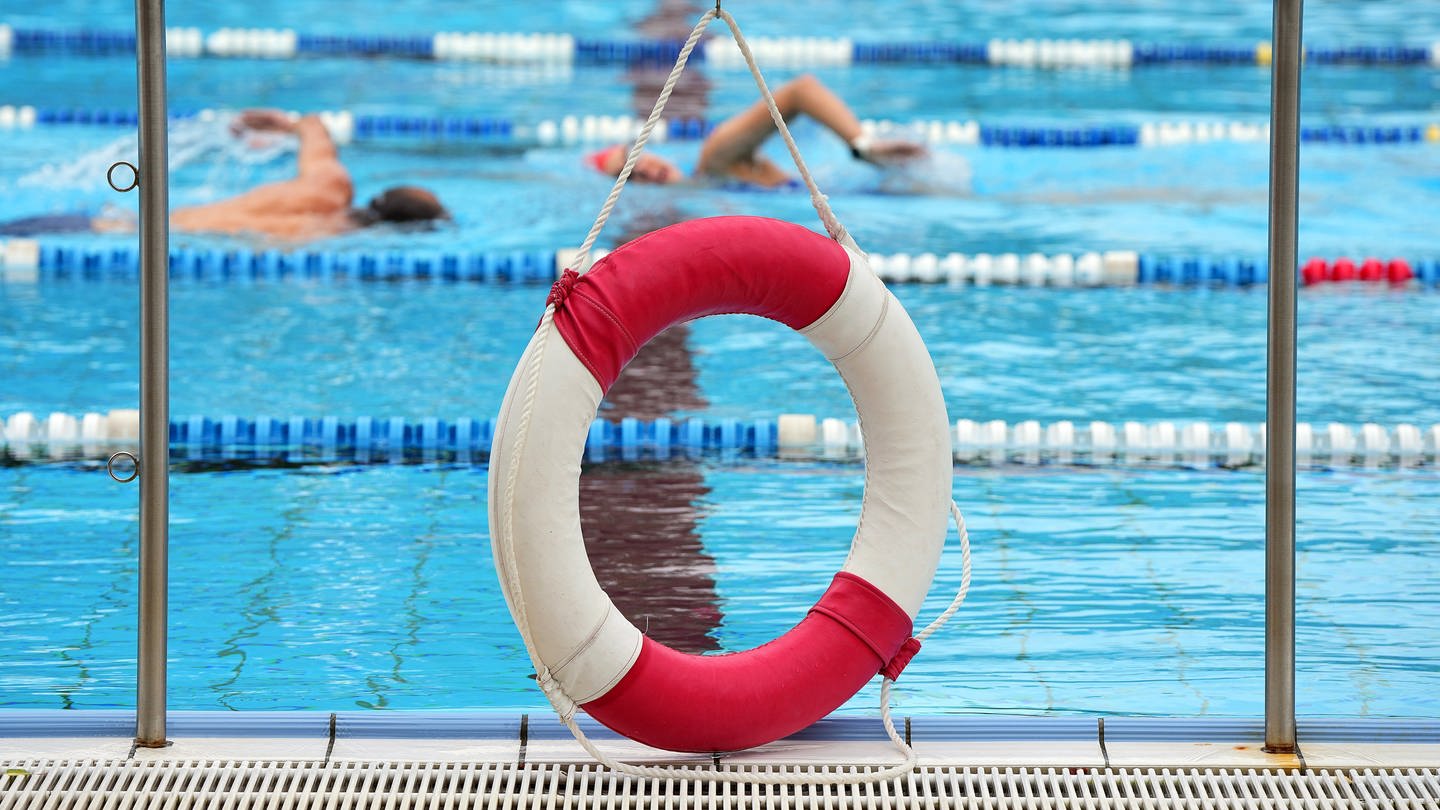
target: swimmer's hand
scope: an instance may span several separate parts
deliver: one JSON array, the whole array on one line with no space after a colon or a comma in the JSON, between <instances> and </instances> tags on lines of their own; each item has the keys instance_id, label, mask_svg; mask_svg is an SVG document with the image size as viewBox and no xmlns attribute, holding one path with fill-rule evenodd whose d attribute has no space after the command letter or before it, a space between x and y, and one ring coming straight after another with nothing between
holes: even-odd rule
<instances>
[{"instance_id":1,"label":"swimmer's hand","mask_svg":"<svg viewBox=\"0 0 1440 810\"><path fill-rule=\"evenodd\" d=\"M851 144L852 154L858 159L882 166L902 164L926 157L929 151L924 144L902 140L873 140L862 135Z\"/></svg>"},{"instance_id":2,"label":"swimmer's hand","mask_svg":"<svg viewBox=\"0 0 1440 810\"><path fill-rule=\"evenodd\" d=\"M242 112L230 123L231 132L237 136L246 131L291 133L296 130L296 120L290 115L280 110L270 109L250 109Z\"/></svg>"}]
</instances>

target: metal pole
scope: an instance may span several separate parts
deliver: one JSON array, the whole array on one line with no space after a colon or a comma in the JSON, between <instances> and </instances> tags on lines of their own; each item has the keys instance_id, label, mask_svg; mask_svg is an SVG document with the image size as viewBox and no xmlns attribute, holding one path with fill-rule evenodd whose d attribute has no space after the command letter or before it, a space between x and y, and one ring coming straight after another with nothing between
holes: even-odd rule
<instances>
[{"instance_id":1,"label":"metal pole","mask_svg":"<svg viewBox=\"0 0 1440 810\"><path fill-rule=\"evenodd\" d=\"M1298 201L1298 132L1303 0L1274 0L1271 125L1267 381L1266 528L1266 597L1265 752L1294 753L1296 749L1295 700L1295 512L1296 292Z\"/></svg>"},{"instance_id":2,"label":"metal pole","mask_svg":"<svg viewBox=\"0 0 1440 810\"><path fill-rule=\"evenodd\" d=\"M163 747L166 741L168 569L168 487L169 419L168 382L168 183L165 14L163 0L136 0L139 122L139 219L141 322L140 467L140 585L136 746Z\"/></svg>"}]
</instances>

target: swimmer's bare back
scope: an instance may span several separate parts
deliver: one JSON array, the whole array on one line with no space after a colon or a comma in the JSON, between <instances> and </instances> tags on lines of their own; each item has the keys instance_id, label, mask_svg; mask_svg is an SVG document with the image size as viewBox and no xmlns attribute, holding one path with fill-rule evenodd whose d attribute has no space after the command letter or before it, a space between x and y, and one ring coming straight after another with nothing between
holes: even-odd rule
<instances>
[{"instance_id":1,"label":"swimmer's bare back","mask_svg":"<svg viewBox=\"0 0 1440 810\"><path fill-rule=\"evenodd\" d=\"M247 234L289 241L303 241L334 236L354 230L358 227L348 213L334 214L315 213L300 211L260 212L234 208L225 202L179 209L171 214L170 223L171 230L196 233ZM125 234L137 232L137 219L133 216L111 214L94 217L90 221L90 231L103 234Z\"/></svg>"},{"instance_id":2,"label":"swimmer's bare back","mask_svg":"<svg viewBox=\"0 0 1440 810\"><path fill-rule=\"evenodd\" d=\"M295 121L277 111L256 110L243 113L236 123L237 133L242 129L288 132L299 136L297 175L293 178L262 185L226 200L173 210L170 217L171 228L184 231L237 234L253 234L288 240L303 240L328 237L354 230L358 227L351 214L353 186L348 172L339 160L337 149L318 117L309 114Z\"/></svg>"},{"instance_id":3,"label":"swimmer's bare back","mask_svg":"<svg viewBox=\"0 0 1440 810\"><path fill-rule=\"evenodd\" d=\"M306 205L304 200L291 197L275 201L277 205L265 205L264 195L254 193L269 190L264 186L235 199L172 211L170 226L179 231L236 234L255 234L290 240L302 240L328 237L354 230L358 227L349 213L348 205L338 209L324 204Z\"/></svg>"}]
</instances>

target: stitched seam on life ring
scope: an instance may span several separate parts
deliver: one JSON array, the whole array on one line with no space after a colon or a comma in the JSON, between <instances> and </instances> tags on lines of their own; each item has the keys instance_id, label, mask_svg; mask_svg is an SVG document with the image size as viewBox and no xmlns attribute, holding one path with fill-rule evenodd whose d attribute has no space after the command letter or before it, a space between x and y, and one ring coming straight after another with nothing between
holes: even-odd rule
<instances>
[{"instance_id":1,"label":"stitched seam on life ring","mask_svg":"<svg viewBox=\"0 0 1440 810\"><path fill-rule=\"evenodd\" d=\"M575 649L572 653L551 668L551 672L558 675L563 669L575 660L578 656L587 651L596 640L614 608L613 603L608 603L605 612L582 642Z\"/></svg>"},{"instance_id":2,"label":"stitched seam on life ring","mask_svg":"<svg viewBox=\"0 0 1440 810\"><path fill-rule=\"evenodd\" d=\"M634 654L630 656L626 666L620 669L606 684L595 690L592 694L581 699L577 699L576 703L582 704L607 694L617 686L619 682L625 678L633 668L639 657L643 648L643 634L642 641L636 647Z\"/></svg>"},{"instance_id":3,"label":"stitched seam on life ring","mask_svg":"<svg viewBox=\"0 0 1440 810\"><path fill-rule=\"evenodd\" d=\"M593 379L599 384L602 376L594 364L586 353L575 345L578 341L573 342L566 337L566 330L562 328L560 322L556 322L555 327L561 335L566 345L588 371Z\"/></svg>"},{"instance_id":4,"label":"stitched seam on life ring","mask_svg":"<svg viewBox=\"0 0 1440 810\"><path fill-rule=\"evenodd\" d=\"M882 308L872 328L860 342L844 354L832 359L831 363L838 363L853 355L868 345L874 339L885 322L890 304L891 296L888 292L882 297Z\"/></svg>"},{"instance_id":5,"label":"stitched seam on life ring","mask_svg":"<svg viewBox=\"0 0 1440 810\"><path fill-rule=\"evenodd\" d=\"M887 661L886 657L873 641L852 622L841 614L828 608L817 605L811 608L811 612L820 614L834 621L849 632L864 644L875 656L883 666Z\"/></svg>"},{"instance_id":6,"label":"stitched seam on life ring","mask_svg":"<svg viewBox=\"0 0 1440 810\"><path fill-rule=\"evenodd\" d=\"M614 313L595 299L589 296L581 290L575 288L570 295L577 296L588 303L613 324L623 337L628 341L630 354L633 356L639 349L634 337Z\"/></svg>"}]
</instances>

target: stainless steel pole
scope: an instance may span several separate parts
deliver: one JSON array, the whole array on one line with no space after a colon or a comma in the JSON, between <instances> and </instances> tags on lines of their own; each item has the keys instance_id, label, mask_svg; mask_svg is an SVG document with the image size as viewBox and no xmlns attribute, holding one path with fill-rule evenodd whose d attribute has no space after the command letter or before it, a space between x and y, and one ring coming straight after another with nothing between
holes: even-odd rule
<instances>
[{"instance_id":1,"label":"stainless steel pole","mask_svg":"<svg viewBox=\"0 0 1440 810\"><path fill-rule=\"evenodd\" d=\"M1265 751L1276 753L1296 752L1295 695L1295 513L1296 315L1298 196L1299 103L1302 38L1303 0L1275 0L1273 23L1271 128L1267 377L1265 737Z\"/></svg>"},{"instance_id":2,"label":"stainless steel pole","mask_svg":"<svg viewBox=\"0 0 1440 810\"><path fill-rule=\"evenodd\" d=\"M165 17L163 0L136 0L139 122L139 220L141 321L140 468L140 585L136 745L143 747L163 747L166 743L168 571L168 488L169 418L168 381L168 181Z\"/></svg>"}]
</instances>

